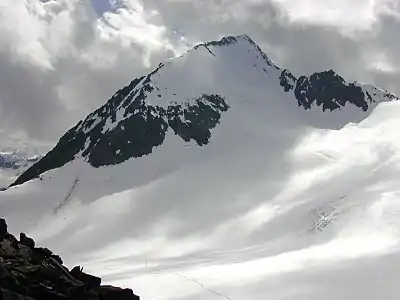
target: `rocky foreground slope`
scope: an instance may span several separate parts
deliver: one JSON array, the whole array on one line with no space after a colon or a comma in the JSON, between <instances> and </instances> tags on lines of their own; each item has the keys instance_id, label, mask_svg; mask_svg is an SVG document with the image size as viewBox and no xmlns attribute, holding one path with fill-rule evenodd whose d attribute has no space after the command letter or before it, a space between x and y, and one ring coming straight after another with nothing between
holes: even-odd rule
<instances>
[{"instance_id":1,"label":"rocky foreground slope","mask_svg":"<svg viewBox=\"0 0 400 300\"><path fill-rule=\"evenodd\" d=\"M33 239L28 237L23 233L20 234L19 242L12 234L8 233L6 221L0 218L0 300L93 300L139 300L140 298L134 294L131 289L122 289L117 287L101 285L101 278L84 273L82 269L78 266L70 270L64 266L61 258L53 253L47 248L36 247Z\"/></svg>"}]
</instances>

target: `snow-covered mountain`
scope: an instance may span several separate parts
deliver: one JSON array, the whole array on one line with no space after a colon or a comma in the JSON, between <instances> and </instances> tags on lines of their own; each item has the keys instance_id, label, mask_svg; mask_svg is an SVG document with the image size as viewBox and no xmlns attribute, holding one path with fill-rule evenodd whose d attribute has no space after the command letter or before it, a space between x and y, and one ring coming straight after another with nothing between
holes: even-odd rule
<instances>
[{"instance_id":1,"label":"snow-covered mountain","mask_svg":"<svg viewBox=\"0 0 400 300\"><path fill-rule=\"evenodd\" d=\"M26 168L28 167L26 166L32 165L37 162L41 159L40 155L28 156L26 153L20 152L18 150L14 150L12 151L8 151L0 152L0 168L5 169L9 169L20 170Z\"/></svg>"},{"instance_id":2,"label":"snow-covered mountain","mask_svg":"<svg viewBox=\"0 0 400 300\"><path fill-rule=\"evenodd\" d=\"M127 86L119 91L105 104L71 129L62 137L56 147L43 159L17 180L16 185L30 180L49 170L61 167L79 157L83 158L94 167L114 165L150 154L165 142L166 135L171 132L182 139L182 144L193 142L199 146L203 146L209 143L214 128L225 121L220 120L227 114L234 114L239 107L259 106L267 108L275 115L285 118L295 119L302 124L310 123L322 128L341 127L351 121L361 121L378 102L394 99L393 95L371 86L347 82L332 70L297 78L287 70L282 70L275 66L254 42L247 35L237 37L226 37L219 41L202 44L177 59L164 63L148 75L136 78ZM300 114L296 110L304 111L313 109L317 114ZM245 117L245 113L239 113L238 118ZM326 112L339 111L331 116Z\"/></svg>"},{"instance_id":3,"label":"snow-covered mountain","mask_svg":"<svg viewBox=\"0 0 400 300\"><path fill-rule=\"evenodd\" d=\"M68 131L50 152L18 178L10 189L0 194L0 210L13 228L24 230L31 228L29 235L61 254L68 265L80 264L114 284L132 287L144 299L308 299L395 299L400 292L397 282L400 271L393 269L393 262L400 259L400 223L397 219L400 207L396 199L399 194L400 140L399 125L400 103L395 96L370 84L347 82L332 70L296 77L288 70L277 67L247 35L198 45L180 57L162 63L150 74L137 78L114 95L108 102Z\"/></svg>"},{"instance_id":4,"label":"snow-covered mountain","mask_svg":"<svg viewBox=\"0 0 400 300\"><path fill-rule=\"evenodd\" d=\"M0 189L5 188L13 182L23 173L30 167L41 159L42 155L38 154L34 154L27 152L23 150L17 150L9 148L6 148L2 151L0 151Z\"/></svg>"}]
</instances>

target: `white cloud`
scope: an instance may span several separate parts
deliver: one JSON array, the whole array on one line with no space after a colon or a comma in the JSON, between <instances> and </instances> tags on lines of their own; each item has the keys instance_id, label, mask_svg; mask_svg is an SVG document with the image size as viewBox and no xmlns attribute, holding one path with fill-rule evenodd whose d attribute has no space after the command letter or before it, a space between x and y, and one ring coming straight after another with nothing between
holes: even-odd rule
<instances>
[{"instance_id":1,"label":"white cloud","mask_svg":"<svg viewBox=\"0 0 400 300\"><path fill-rule=\"evenodd\" d=\"M360 29L363 30L370 29L373 24L377 21L377 15L382 4L383 0L340 0L330 1L308 0L271 0L274 2L282 6L288 13L289 19L293 22L298 22L302 23L326 25L337 27L348 30Z\"/></svg>"},{"instance_id":2,"label":"white cloud","mask_svg":"<svg viewBox=\"0 0 400 300\"><path fill-rule=\"evenodd\" d=\"M130 1L131 5L106 14L100 19L89 1L67 0L50 1L45 3L35 0L23 1L5 1L0 4L0 63L4 79L1 85L0 104L0 125L13 132L19 130L26 131L29 136L36 139L56 139L69 127L105 101L118 89L125 85L134 77L142 73L147 73L147 68L158 63L160 59L175 55L172 47L165 36L166 28L151 23L152 14L144 10L139 2Z\"/></svg>"}]
</instances>

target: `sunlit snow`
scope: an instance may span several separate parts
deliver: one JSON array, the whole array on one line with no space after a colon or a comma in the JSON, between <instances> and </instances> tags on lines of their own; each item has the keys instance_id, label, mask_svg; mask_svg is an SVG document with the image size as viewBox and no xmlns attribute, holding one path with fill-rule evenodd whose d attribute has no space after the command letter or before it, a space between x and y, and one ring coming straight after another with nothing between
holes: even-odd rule
<instances>
[{"instance_id":1,"label":"sunlit snow","mask_svg":"<svg viewBox=\"0 0 400 300\"><path fill-rule=\"evenodd\" d=\"M261 67L254 67L246 53L240 60L240 46L231 48L223 58L203 58L206 53L193 53L172 63L158 83L160 87L168 87L170 95L175 92L187 97L203 92L217 92L225 96L230 108L221 118L221 123L213 130L209 145L202 147L186 143L169 131L165 142L150 155L114 166L94 169L80 159L44 174L42 178L0 193L0 212L6 218L13 233L23 231L34 237L38 244L48 247L61 256L69 268L79 263L86 271L102 276L103 282L132 288L144 300L269 299L318 300L356 299L369 300L398 298L400 270L400 171L400 101L380 103L369 115L355 106L331 113L318 110L304 111L298 107L295 98L279 86L278 71L271 67L265 75ZM160 106L163 98L149 98ZM163 81L169 74L181 74ZM180 78L187 78L187 83L176 82Z\"/></svg>"}]
</instances>

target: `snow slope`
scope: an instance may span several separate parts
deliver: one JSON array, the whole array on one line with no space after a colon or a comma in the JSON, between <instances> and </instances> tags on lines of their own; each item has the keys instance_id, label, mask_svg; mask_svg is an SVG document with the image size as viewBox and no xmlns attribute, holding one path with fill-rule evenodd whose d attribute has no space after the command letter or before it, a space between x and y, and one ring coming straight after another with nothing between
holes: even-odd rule
<instances>
[{"instance_id":1,"label":"snow slope","mask_svg":"<svg viewBox=\"0 0 400 300\"><path fill-rule=\"evenodd\" d=\"M136 86L118 92L113 100L69 131L67 137L80 137L78 151L61 167L53 167L50 160L28 171L41 177L0 193L0 210L13 230L28 231L39 242L58 252L69 266L76 264L86 266L87 271L102 275L107 283L130 286L144 299L222 299L336 299L397 299L400 252L399 190L400 142L399 124L400 102L392 95L371 85L343 82L329 72L296 78L275 66L246 35L201 45L175 60L167 62L150 77L142 77ZM120 159L119 153L130 155L136 152L122 143L107 158L93 156L97 143L114 140L113 130L144 111L149 125L154 119L167 124L160 143L149 148L149 153ZM200 122L191 127L187 113L175 115L192 130L183 134L182 127L171 126L171 117L164 113L171 105L180 109L191 106L198 115L203 114L197 98L209 107L208 113L219 118L214 126ZM147 105L142 110L125 113L124 100L135 101L131 94L139 95L144 85L148 84L143 99ZM219 95L229 109L219 110L202 95ZM197 134L203 128L207 139L200 143ZM91 134L98 123L102 133ZM141 144L141 138L134 135L133 143ZM126 92L117 106L113 101ZM144 130L142 134L153 135L152 131Z\"/></svg>"}]
</instances>

